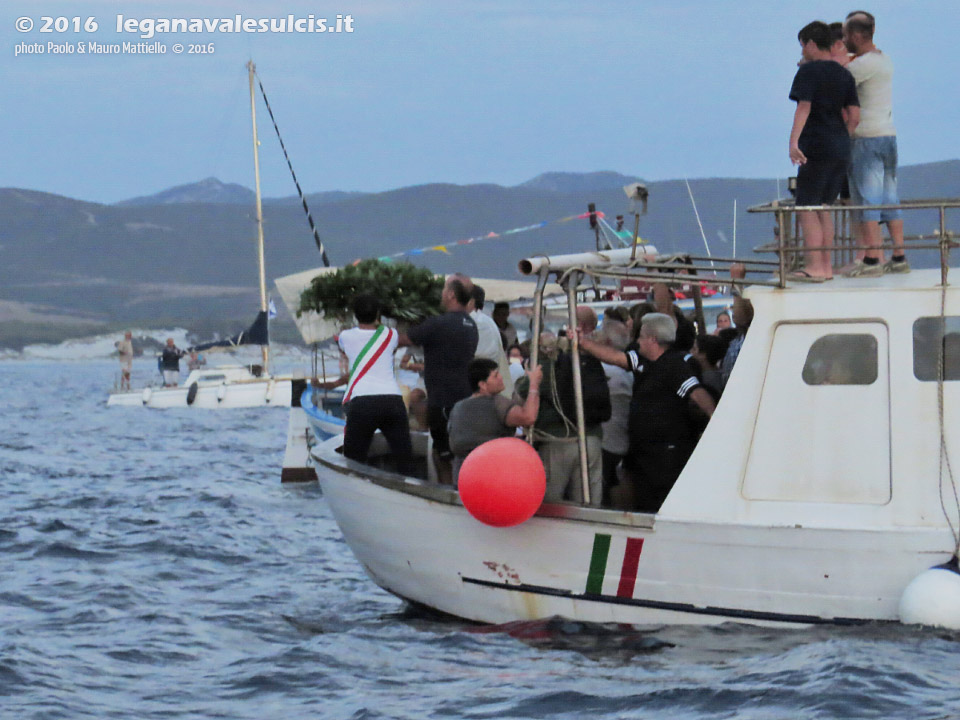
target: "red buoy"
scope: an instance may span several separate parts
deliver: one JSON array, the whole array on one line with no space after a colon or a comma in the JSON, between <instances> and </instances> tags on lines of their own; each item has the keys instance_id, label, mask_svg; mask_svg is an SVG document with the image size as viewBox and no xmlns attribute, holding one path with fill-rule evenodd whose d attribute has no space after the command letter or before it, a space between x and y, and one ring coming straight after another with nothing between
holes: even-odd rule
<instances>
[{"instance_id":1,"label":"red buoy","mask_svg":"<svg viewBox=\"0 0 960 720\"><path fill-rule=\"evenodd\" d=\"M540 506L544 498L546 485L545 471L539 454L527 443L517 438L499 438L482 444L467 455L460 468L458 483L459 493L464 506L478 520L494 527L508 527L523 523L533 515Z\"/></svg>"}]
</instances>

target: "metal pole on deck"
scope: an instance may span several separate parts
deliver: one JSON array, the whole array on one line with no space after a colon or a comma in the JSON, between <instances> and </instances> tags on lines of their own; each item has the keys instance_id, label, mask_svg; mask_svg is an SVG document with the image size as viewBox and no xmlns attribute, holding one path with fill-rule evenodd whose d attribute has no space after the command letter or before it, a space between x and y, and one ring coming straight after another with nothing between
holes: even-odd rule
<instances>
[{"instance_id":1,"label":"metal pole on deck","mask_svg":"<svg viewBox=\"0 0 960 720\"><path fill-rule=\"evenodd\" d=\"M530 369L537 366L539 358L539 338L541 333L542 321L542 315L543 295L547 282L549 267L545 265L540 269L534 296L531 346L530 357ZM527 440L532 446L534 442L533 434L528 427L526 435Z\"/></svg>"},{"instance_id":2,"label":"metal pole on deck","mask_svg":"<svg viewBox=\"0 0 960 720\"><path fill-rule=\"evenodd\" d=\"M636 259L636 255L638 244L639 236L640 212L635 212L635 225L634 229L632 246L631 257L630 259L632 263Z\"/></svg>"},{"instance_id":3,"label":"metal pole on deck","mask_svg":"<svg viewBox=\"0 0 960 720\"><path fill-rule=\"evenodd\" d=\"M946 287L947 283L949 256L949 245L945 221L945 208L942 204L939 208L939 216L940 222L939 226L940 238L941 284Z\"/></svg>"},{"instance_id":4,"label":"metal pole on deck","mask_svg":"<svg viewBox=\"0 0 960 720\"><path fill-rule=\"evenodd\" d=\"M258 235L258 250L259 283L261 306L261 311L266 313L268 309L265 275L264 244L263 221L260 182L260 174L258 148L259 144L256 119L254 83L255 66L251 59L246 66L248 70L251 108L254 159L256 202L256 212ZM262 345L261 348L264 373L269 373L269 345Z\"/></svg>"},{"instance_id":5,"label":"metal pole on deck","mask_svg":"<svg viewBox=\"0 0 960 720\"><path fill-rule=\"evenodd\" d=\"M779 285L782 289L786 286L785 247L786 224L783 210L778 207L776 214L778 226L778 261Z\"/></svg>"},{"instance_id":6,"label":"metal pole on deck","mask_svg":"<svg viewBox=\"0 0 960 720\"><path fill-rule=\"evenodd\" d=\"M574 392L577 426L577 437L579 454L583 501L584 505L590 505L590 495L588 465L585 434L585 420L583 402L579 347L579 340L577 332L576 301L576 293L582 273L574 271L567 276L568 322L568 336L570 340L570 346L573 376Z\"/></svg>"}]
</instances>

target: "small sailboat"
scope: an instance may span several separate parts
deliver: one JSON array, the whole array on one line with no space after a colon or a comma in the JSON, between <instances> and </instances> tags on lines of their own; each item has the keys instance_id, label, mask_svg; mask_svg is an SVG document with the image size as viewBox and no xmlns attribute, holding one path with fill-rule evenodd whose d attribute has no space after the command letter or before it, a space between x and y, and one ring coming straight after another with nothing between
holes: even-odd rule
<instances>
[{"instance_id":1,"label":"small sailboat","mask_svg":"<svg viewBox=\"0 0 960 720\"><path fill-rule=\"evenodd\" d=\"M199 351L237 347L243 345L259 345L261 349L261 363L248 365L222 365L191 370L185 382L175 387L151 386L136 390L114 390L108 397L107 406L132 406L156 408L192 407L208 409L219 409L269 406L290 407L292 398L291 383L296 379L290 375L274 375L270 373L269 305L265 275L263 220L260 181L259 152L254 85L255 67L252 61L247 64L250 92L255 180L260 309L252 325L245 331L229 339L200 344L190 349Z\"/></svg>"}]
</instances>

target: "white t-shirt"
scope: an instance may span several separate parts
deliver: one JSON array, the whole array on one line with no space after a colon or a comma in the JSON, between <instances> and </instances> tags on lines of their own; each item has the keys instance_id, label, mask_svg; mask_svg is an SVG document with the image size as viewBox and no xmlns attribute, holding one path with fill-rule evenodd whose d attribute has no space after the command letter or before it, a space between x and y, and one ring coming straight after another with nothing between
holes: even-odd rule
<instances>
[{"instance_id":1,"label":"white t-shirt","mask_svg":"<svg viewBox=\"0 0 960 720\"><path fill-rule=\"evenodd\" d=\"M477 326L478 334L478 342L474 357L484 357L497 362L506 387L502 393L506 397L512 397L514 381L511 376L499 329L492 318L481 311L476 310L469 314Z\"/></svg>"},{"instance_id":2,"label":"white t-shirt","mask_svg":"<svg viewBox=\"0 0 960 720\"><path fill-rule=\"evenodd\" d=\"M349 360L350 378L344 398L345 403L354 397L374 395L401 395L394 372L394 354L398 346L398 333L394 330L382 325L375 329L351 328L340 333L338 344Z\"/></svg>"},{"instance_id":3,"label":"white t-shirt","mask_svg":"<svg viewBox=\"0 0 960 720\"><path fill-rule=\"evenodd\" d=\"M510 361L509 366L509 373L511 378L515 384L519 379L525 375L525 371L522 362L516 362Z\"/></svg>"},{"instance_id":4,"label":"white t-shirt","mask_svg":"<svg viewBox=\"0 0 960 720\"><path fill-rule=\"evenodd\" d=\"M846 66L854 77L860 104L860 121L852 136L856 138L895 136L896 132L892 116L892 92L893 64L889 57L880 51L871 51L855 58Z\"/></svg>"}]
</instances>

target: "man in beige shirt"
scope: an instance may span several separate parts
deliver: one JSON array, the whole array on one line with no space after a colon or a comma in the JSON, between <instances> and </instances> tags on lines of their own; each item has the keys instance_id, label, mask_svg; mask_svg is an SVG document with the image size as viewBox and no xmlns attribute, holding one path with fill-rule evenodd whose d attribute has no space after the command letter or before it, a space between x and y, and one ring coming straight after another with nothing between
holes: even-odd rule
<instances>
[{"instance_id":1,"label":"man in beige shirt","mask_svg":"<svg viewBox=\"0 0 960 720\"><path fill-rule=\"evenodd\" d=\"M847 16L843 29L844 42L854 57L846 67L855 78L860 105L860 121L854 132L849 177L851 197L854 205L899 205L896 174L898 159L896 131L892 116L892 90L893 64L889 57L878 49L873 42L875 19L869 12L855 11ZM847 275L853 277L874 277L888 272L903 273L911 271L904 253L902 212L898 210L866 210L858 212L862 224L859 235L868 248L864 256ZM894 245L892 260L883 263L881 221L886 223Z\"/></svg>"}]
</instances>

